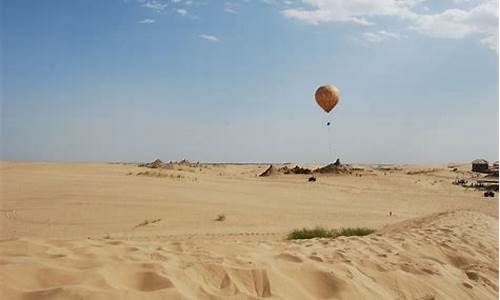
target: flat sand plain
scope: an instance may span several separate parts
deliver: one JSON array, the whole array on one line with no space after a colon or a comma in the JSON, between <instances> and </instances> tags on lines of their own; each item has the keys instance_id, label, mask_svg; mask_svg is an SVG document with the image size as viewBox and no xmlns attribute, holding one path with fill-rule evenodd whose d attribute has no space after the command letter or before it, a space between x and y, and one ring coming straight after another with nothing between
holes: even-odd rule
<instances>
[{"instance_id":1,"label":"flat sand plain","mask_svg":"<svg viewBox=\"0 0 500 300\"><path fill-rule=\"evenodd\" d=\"M0 243L0 294L2 299L329 299L498 299L498 197L486 198L479 192L450 184L457 178L474 176L464 164L456 170L445 165L409 166L356 166L362 169L347 175L317 175L317 182L307 182L308 175L282 175L258 177L267 165L177 165L171 169L161 171L122 164L1 162ZM292 229L317 225L332 228L362 226L379 230L370 236L288 241L286 236ZM146 176L136 174L146 171L153 172ZM215 221L219 215L224 215L224 221Z\"/></svg>"}]
</instances>

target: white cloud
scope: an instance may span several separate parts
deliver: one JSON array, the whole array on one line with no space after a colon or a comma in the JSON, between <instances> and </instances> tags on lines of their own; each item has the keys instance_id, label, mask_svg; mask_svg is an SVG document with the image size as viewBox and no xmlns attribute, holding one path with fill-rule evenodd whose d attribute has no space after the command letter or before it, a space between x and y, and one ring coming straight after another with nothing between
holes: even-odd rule
<instances>
[{"instance_id":1,"label":"white cloud","mask_svg":"<svg viewBox=\"0 0 500 300\"><path fill-rule=\"evenodd\" d=\"M206 34L200 34L199 37L206 40L213 42L218 42L219 40L220 39L215 36Z\"/></svg>"},{"instance_id":2,"label":"white cloud","mask_svg":"<svg viewBox=\"0 0 500 300\"><path fill-rule=\"evenodd\" d=\"M289 18L317 25L324 23L345 22L365 26L375 26L375 21L382 22L388 18L396 18L407 24L407 28L420 34L435 38L454 39L460 39L475 35L479 44L498 51L498 0L451 0L446 3L452 7L439 12L432 12L429 7L421 4L430 4L430 0L302 0L293 2L289 0L261 0L261 2L280 7L283 15ZM138 0L142 6L158 12L164 11L170 2L174 11L183 16L188 16L188 7L193 7L202 3L190 0ZM393 36L391 31L378 30L371 30L361 34L362 39L371 42L378 42L389 39L396 39L402 36ZM223 6L224 12L231 14L238 14L241 2L227 1ZM143 20L145 24L150 22Z\"/></svg>"},{"instance_id":3,"label":"white cloud","mask_svg":"<svg viewBox=\"0 0 500 300\"><path fill-rule=\"evenodd\" d=\"M496 50L498 53L499 49L499 40L498 35L491 35L481 39L480 42L483 45L491 49L492 50Z\"/></svg>"},{"instance_id":4,"label":"white cloud","mask_svg":"<svg viewBox=\"0 0 500 300\"><path fill-rule=\"evenodd\" d=\"M230 2L225 2L224 5L224 12L232 14L238 14L238 4Z\"/></svg>"},{"instance_id":5,"label":"white cloud","mask_svg":"<svg viewBox=\"0 0 500 300\"><path fill-rule=\"evenodd\" d=\"M153 19L144 19L138 22L141 24L150 24L155 23L155 20Z\"/></svg>"},{"instance_id":6,"label":"white cloud","mask_svg":"<svg viewBox=\"0 0 500 300\"><path fill-rule=\"evenodd\" d=\"M414 20L414 24L411 28L422 34L437 38L460 39L475 34L482 37L480 42L484 45L492 49L498 49L498 0L484 0L476 6L468 10L458 9L448 9L438 14L428 15L422 15Z\"/></svg>"},{"instance_id":7,"label":"white cloud","mask_svg":"<svg viewBox=\"0 0 500 300\"><path fill-rule=\"evenodd\" d=\"M473 1L463 0L451 1L451 4L467 3L468 8L449 8L440 13L432 14L427 13L426 7L420 7L426 13L417 13L417 6L427 0L305 0L301 0L302 7L288 8L282 10L283 16L317 25L322 23L335 22L348 22L365 26L374 24L374 17L395 17L408 22L409 28L421 34L436 38L459 39L474 35L478 37L481 44L487 47L498 51L498 0L477 0ZM376 32L365 32L362 36L365 40L374 42L390 38L394 38L378 31Z\"/></svg>"},{"instance_id":8,"label":"white cloud","mask_svg":"<svg viewBox=\"0 0 500 300\"><path fill-rule=\"evenodd\" d=\"M168 5L168 4L160 2L161 1L155 0L148 0L143 3L142 6L153 10L157 12L162 12Z\"/></svg>"},{"instance_id":9,"label":"white cloud","mask_svg":"<svg viewBox=\"0 0 500 300\"><path fill-rule=\"evenodd\" d=\"M227 7L225 9L224 7L224 12L232 14L237 14L239 13L235 10L231 8Z\"/></svg>"},{"instance_id":10,"label":"white cloud","mask_svg":"<svg viewBox=\"0 0 500 300\"><path fill-rule=\"evenodd\" d=\"M281 12L287 17L315 24L331 22L350 22L362 25L372 25L373 23L367 20L367 18L381 16L413 17L414 13L410 9L424 0L332 0L302 0L302 3L308 8L291 8L285 9Z\"/></svg>"},{"instance_id":11,"label":"white cloud","mask_svg":"<svg viewBox=\"0 0 500 300\"><path fill-rule=\"evenodd\" d=\"M361 36L364 40L369 42L376 43L384 41L390 39L400 39L401 35L397 33L385 31L386 30L378 30L380 31L368 32L364 32Z\"/></svg>"}]
</instances>

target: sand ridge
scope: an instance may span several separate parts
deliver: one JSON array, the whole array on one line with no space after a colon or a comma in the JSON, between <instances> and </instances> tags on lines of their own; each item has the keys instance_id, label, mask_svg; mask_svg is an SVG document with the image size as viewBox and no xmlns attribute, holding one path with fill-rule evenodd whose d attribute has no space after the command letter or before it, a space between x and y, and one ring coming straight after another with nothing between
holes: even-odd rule
<instances>
[{"instance_id":1,"label":"sand ridge","mask_svg":"<svg viewBox=\"0 0 500 300\"><path fill-rule=\"evenodd\" d=\"M461 210L437 214L388 227L366 237L348 237L294 241L219 240L216 236L204 239L173 241L166 237L135 240L95 239L57 241L26 238L1 242L1 290L8 299L257 299L265 298L274 299L498 299L498 219L477 212Z\"/></svg>"}]
</instances>

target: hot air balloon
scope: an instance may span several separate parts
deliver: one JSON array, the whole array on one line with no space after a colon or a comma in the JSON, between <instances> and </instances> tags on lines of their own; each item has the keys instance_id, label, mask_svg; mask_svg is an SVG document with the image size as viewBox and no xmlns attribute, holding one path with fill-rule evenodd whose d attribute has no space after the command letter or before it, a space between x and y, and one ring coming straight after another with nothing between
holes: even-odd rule
<instances>
[{"instance_id":1,"label":"hot air balloon","mask_svg":"<svg viewBox=\"0 0 500 300\"><path fill-rule=\"evenodd\" d=\"M315 99L318 105L329 115L324 116L329 119L326 123L328 130L328 136L331 132L331 126L330 128L331 123L330 121L332 117L330 113L340 101L340 92L338 88L333 85L323 85L318 88L315 93ZM330 138L327 138L329 142L330 154L333 156L332 142Z\"/></svg>"},{"instance_id":2,"label":"hot air balloon","mask_svg":"<svg viewBox=\"0 0 500 300\"><path fill-rule=\"evenodd\" d=\"M329 113L338 103L340 99L340 92L338 88L333 85L323 85L325 86L321 86L316 90L315 94L315 98L318 105L327 113Z\"/></svg>"}]
</instances>

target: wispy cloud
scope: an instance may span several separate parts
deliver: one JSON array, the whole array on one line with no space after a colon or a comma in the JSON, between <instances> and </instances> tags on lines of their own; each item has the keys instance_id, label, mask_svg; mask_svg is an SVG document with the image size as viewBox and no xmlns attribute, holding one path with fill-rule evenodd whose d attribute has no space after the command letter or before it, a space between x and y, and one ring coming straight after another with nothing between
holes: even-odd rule
<instances>
[{"instance_id":1,"label":"wispy cloud","mask_svg":"<svg viewBox=\"0 0 500 300\"><path fill-rule=\"evenodd\" d=\"M225 7L224 10L224 12L234 14L239 14L237 13L239 12L234 9L229 7Z\"/></svg>"},{"instance_id":2,"label":"wispy cloud","mask_svg":"<svg viewBox=\"0 0 500 300\"><path fill-rule=\"evenodd\" d=\"M373 26L390 18L396 19L407 24L405 30L434 38L449 39L461 39L471 36L475 36L480 44L498 52L498 20L499 14L498 10L499 0L459 0L447 1L450 7L439 12L431 11L426 5L430 0L300 0L296 1L284 0L261 0L261 2L279 8L285 17L315 25L340 22L364 26ZM197 17L192 14L196 7L209 3L189 0L138 0L142 6L162 13L169 5L172 12L195 19ZM398 39L402 37L389 27L387 31L381 30L370 30L360 34L361 39L370 42L379 42L391 39ZM243 2L227 0L223 5L223 12L230 14L238 14ZM139 22L143 24L154 23L153 19L147 19ZM397 31L403 30L398 25Z\"/></svg>"},{"instance_id":3,"label":"wispy cloud","mask_svg":"<svg viewBox=\"0 0 500 300\"><path fill-rule=\"evenodd\" d=\"M365 32L361 34L362 39L369 42L376 43L391 39L400 39L401 35L397 33L385 31L386 30L378 30L380 31Z\"/></svg>"},{"instance_id":4,"label":"wispy cloud","mask_svg":"<svg viewBox=\"0 0 500 300\"><path fill-rule=\"evenodd\" d=\"M148 0L143 3L142 6L153 10L157 12L161 12L168 7L168 4L166 3L161 2L158 0Z\"/></svg>"},{"instance_id":5,"label":"wispy cloud","mask_svg":"<svg viewBox=\"0 0 500 300\"><path fill-rule=\"evenodd\" d=\"M481 39L480 42L483 45L492 50L496 50L498 54L499 48L499 39L498 35L490 35L486 37Z\"/></svg>"},{"instance_id":6,"label":"wispy cloud","mask_svg":"<svg viewBox=\"0 0 500 300\"><path fill-rule=\"evenodd\" d=\"M229 2L225 2L224 5L224 12L232 14L238 14L238 5L235 3Z\"/></svg>"},{"instance_id":7,"label":"wispy cloud","mask_svg":"<svg viewBox=\"0 0 500 300\"><path fill-rule=\"evenodd\" d=\"M151 24L156 22L154 21L156 20L152 19L146 18L148 19L144 19L138 22L141 24Z\"/></svg>"},{"instance_id":8,"label":"wispy cloud","mask_svg":"<svg viewBox=\"0 0 500 300\"><path fill-rule=\"evenodd\" d=\"M459 39L474 35L478 37L481 44L498 52L498 12L499 0L478 0L474 1L458 0L451 2L456 5L467 1L468 8L449 8L439 13L429 14L425 7L419 10L425 13L417 13L419 5L427 0L381 0L377 1L369 0L301 0L299 6L282 9L283 16L316 25L323 23L346 22L362 25L375 25L375 20L380 20L381 17L395 17L408 22L408 28L423 35L436 38ZM366 41L377 42L395 37L389 32L380 31L364 32L362 36Z\"/></svg>"},{"instance_id":9,"label":"wispy cloud","mask_svg":"<svg viewBox=\"0 0 500 300\"><path fill-rule=\"evenodd\" d=\"M203 39L207 40L211 42L219 42L219 38L215 36L206 34L200 34L199 37Z\"/></svg>"},{"instance_id":10,"label":"wispy cloud","mask_svg":"<svg viewBox=\"0 0 500 300\"><path fill-rule=\"evenodd\" d=\"M373 21L368 21L368 18L382 16L389 16L410 17L415 14L410 9L424 0L382 0L378 1L368 0L301 0L305 7L283 9L282 13L287 17L315 24L334 22L349 22L361 25L372 25Z\"/></svg>"}]
</instances>

